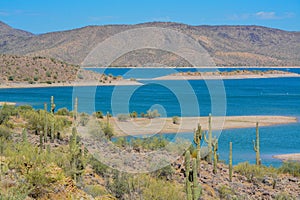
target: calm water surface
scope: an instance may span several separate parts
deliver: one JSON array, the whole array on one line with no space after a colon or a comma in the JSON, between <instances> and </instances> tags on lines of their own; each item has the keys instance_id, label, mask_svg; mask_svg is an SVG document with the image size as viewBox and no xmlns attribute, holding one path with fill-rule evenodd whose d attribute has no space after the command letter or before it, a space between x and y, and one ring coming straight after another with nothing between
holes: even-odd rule
<instances>
[{"instance_id":1,"label":"calm water surface","mask_svg":"<svg viewBox=\"0 0 300 200\"><path fill-rule=\"evenodd\" d=\"M217 113L223 109L212 105L210 97L210 92L207 88L207 84L213 85L215 82L206 82L202 80L194 80L188 82L193 90L186 90L181 81L162 81L156 82L142 81L146 84L142 86L126 86L78 87L74 88L70 87L20 89L0 89L0 101L4 101L17 102L18 105L25 104L29 104L36 108L43 108L43 102L49 102L52 94L55 98L55 102L58 108L66 107L71 110L72 106L73 92L79 97L79 111L84 112L91 113L96 110L107 111L112 112L112 100L114 108L116 107L115 113L122 112L125 106L129 111L145 112L152 107L156 108L165 116L171 117L175 115L190 116L195 116L199 114L197 111L199 108L201 116L205 116L213 111ZM280 115L300 117L300 78L273 78L269 79L224 80L224 89L226 92L226 114L231 116L236 115ZM260 128L261 144L261 154L263 163L267 165L273 165L278 166L281 162L271 157L275 154L300 152L300 122L292 124ZM234 163L245 161L249 161L254 164L255 158L252 141L255 137L255 128L224 130L220 136L219 145L220 158L227 161L229 145L229 141L233 141L233 153ZM108 72L114 75L121 75L131 70L127 68L111 69ZM129 77L144 78L150 75L143 75L147 70L138 75ZM192 140L192 134L182 134L182 137ZM198 105L192 104L193 97L196 97ZM169 87L175 87L180 89L175 93ZM300 73L300 69L289 69L294 72ZM184 106L190 112L181 112ZM156 72L155 76L160 76L163 72ZM121 102L130 94L127 102ZM172 139L172 133L165 136ZM91 98L93 103L89 103ZM187 98L180 99L182 96Z\"/></svg>"}]
</instances>

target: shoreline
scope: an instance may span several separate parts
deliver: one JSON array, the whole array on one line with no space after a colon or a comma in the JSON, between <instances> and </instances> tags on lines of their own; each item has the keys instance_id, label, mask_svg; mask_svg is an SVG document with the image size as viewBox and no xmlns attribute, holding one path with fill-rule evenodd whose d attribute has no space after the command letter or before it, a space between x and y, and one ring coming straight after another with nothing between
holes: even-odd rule
<instances>
[{"instance_id":1,"label":"shoreline","mask_svg":"<svg viewBox=\"0 0 300 200\"><path fill-rule=\"evenodd\" d=\"M136 69L153 69L158 68L162 69L164 68L168 69L185 68L205 68L205 69L210 68L214 69L223 68L230 68L234 69L245 68L249 69L254 68L259 68L263 69L268 68L276 68L280 69L289 68L300 68L300 66L209 66L191 67L174 67L170 66L170 67L163 66L151 67L152 66L146 67L128 67L124 66L120 67L93 67L89 66L91 67L80 67L84 69L89 68L109 69L114 69L129 68Z\"/></svg>"},{"instance_id":2,"label":"shoreline","mask_svg":"<svg viewBox=\"0 0 300 200\"><path fill-rule=\"evenodd\" d=\"M208 117L179 117L179 124L173 124L172 118L156 118L152 119L142 118L131 119L125 122L119 122L116 117L111 118L111 122L115 131L116 137L130 135L143 135L177 133L184 133L193 132L199 123L203 130L208 130ZM219 117L212 117L212 129L215 130L232 129L247 128L251 128L256 126L256 122L259 122L259 126L261 127L279 125L294 123L298 122L296 117L280 116L227 116L223 117L217 116Z\"/></svg>"},{"instance_id":3,"label":"shoreline","mask_svg":"<svg viewBox=\"0 0 300 200\"><path fill-rule=\"evenodd\" d=\"M296 78L300 77L300 74L294 73L285 73L283 74L279 73L269 74L265 73L267 74L247 74L227 75L208 75L204 74L200 75L184 75L176 74L158 77L156 78L153 79L155 80L220 80L239 79L252 79L271 78Z\"/></svg>"},{"instance_id":4,"label":"shoreline","mask_svg":"<svg viewBox=\"0 0 300 200\"><path fill-rule=\"evenodd\" d=\"M4 83L6 84L1 83L0 85L0 89L5 89L24 88L43 88L62 87L72 87L91 86L126 86L143 85L143 84L137 81L133 81L125 79L122 80L114 81L113 81L110 83L101 83L97 81L81 82L61 83L54 83L50 84L44 83L31 84L27 83Z\"/></svg>"},{"instance_id":5,"label":"shoreline","mask_svg":"<svg viewBox=\"0 0 300 200\"><path fill-rule=\"evenodd\" d=\"M278 159L284 162L287 161L296 161L300 162L300 153L292 153L290 154L285 154L273 155L272 157L276 159Z\"/></svg>"}]
</instances>

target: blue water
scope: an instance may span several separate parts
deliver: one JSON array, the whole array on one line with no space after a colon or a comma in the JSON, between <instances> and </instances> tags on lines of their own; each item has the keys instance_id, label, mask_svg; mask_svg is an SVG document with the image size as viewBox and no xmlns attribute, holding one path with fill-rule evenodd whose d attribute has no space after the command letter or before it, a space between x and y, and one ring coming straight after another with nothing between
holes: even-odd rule
<instances>
[{"instance_id":1,"label":"blue water","mask_svg":"<svg viewBox=\"0 0 300 200\"><path fill-rule=\"evenodd\" d=\"M44 88L18 89L0 89L0 101L4 101L17 102L18 105L25 104L29 104L36 108L43 108L44 102L50 103L50 96L54 95L57 108L66 107L71 110L74 97L73 92L79 97L79 111L91 113L96 110L109 111L115 114L130 111L144 112L151 108L156 108L164 116L194 116L198 115L205 116L212 112L217 114L224 112L228 115L280 115L300 117L300 78L275 78L271 79L224 80L224 90L226 93L225 99L218 93L223 91L218 82L212 81L195 80L187 82L177 81L158 81L156 82L144 81L145 85L141 86L126 86L78 87L74 88L70 87ZM275 154L300 152L300 122L292 124L260 128L261 144L261 154L263 164L278 166L281 162L271 157ZM255 158L252 141L255 137L255 128L244 129L224 130L220 136L219 145L220 159L227 161L229 140L233 142L234 163L245 161L249 161L254 164ZM225 104L226 108L213 104L210 97L210 93L217 93L216 98ZM185 134L184 137L192 140L192 134ZM209 91L207 84L211 87ZM171 134L166 137L173 137Z\"/></svg>"}]
</instances>

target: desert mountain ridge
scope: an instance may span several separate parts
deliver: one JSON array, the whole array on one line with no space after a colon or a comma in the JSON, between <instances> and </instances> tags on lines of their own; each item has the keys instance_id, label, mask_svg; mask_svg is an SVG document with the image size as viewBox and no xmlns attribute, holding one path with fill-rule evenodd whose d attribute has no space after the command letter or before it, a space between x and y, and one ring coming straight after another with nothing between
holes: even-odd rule
<instances>
[{"instance_id":1,"label":"desert mountain ridge","mask_svg":"<svg viewBox=\"0 0 300 200\"><path fill-rule=\"evenodd\" d=\"M101 42L113 35L130 29L146 27L161 27L176 30L188 35L197 41L211 56L217 66L300 66L300 32L293 32L259 26L233 26L229 25L219 26L210 26L206 25L196 26L171 22L151 22L133 25L115 25L89 26L65 31L53 32L36 35L29 32L13 28L0 21L0 53L5 54L35 56L41 56L54 58L77 65L82 63L91 50L92 50ZM191 65L186 60L174 54L160 50L150 49L144 49L130 52L120 57L111 64L111 66L143 66L148 63L159 63L166 66L186 67Z\"/></svg>"}]
</instances>

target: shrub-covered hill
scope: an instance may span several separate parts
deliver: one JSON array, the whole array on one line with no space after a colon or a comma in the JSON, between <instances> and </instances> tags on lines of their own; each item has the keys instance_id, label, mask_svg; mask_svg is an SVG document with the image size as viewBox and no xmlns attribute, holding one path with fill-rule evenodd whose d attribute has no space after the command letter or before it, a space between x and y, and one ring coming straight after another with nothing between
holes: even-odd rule
<instances>
[{"instance_id":1,"label":"shrub-covered hill","mask_svg":"<svg viewBox=\"0 0 300 200\"><path fill-rule=\"evenodd\" d=\"M93 157L81 142L80 127L87 126L92 117L83 113L77 114L76 109L69 111L65 108L57 109L54 114L43 110L35 110L28 106L19 106L19 107L4 105L0 110L0 198L5 200L12 199L85 199L111 200L116 199L128 200L141 199L150 200L154 199L173 200L180 200L187 199L186 190L186 180L192 177L185 175L186 168L183 156L170 165L151 173L145 174L129 174L107 167ZM214 166L203 159L200 164L200 173L196 178L202 189L200 199L295 199L299 198L300 191L299 187L300 163L286 163L279 169L270 167L251 165L244 163L235 166L233 171L232 182L229 181L229 173L228 166L220 161L214 174ZM125 140L121 138L113 142L126 152L134 151L142 156L147 151L160 148L169 143L161 138L151 139L147 138L145 142L140 140L130 144ZM110 142L112 130L106 117L96 114L98 124L95 130L98 138ZM192 153L190 158L195 158L197 154L193 146L188 150Z\"/></svg>"},{"instance_id":2,"label":"shrub-covered hill","mask_svg":"<svg viewBox=\"0 0 300 200\"><path fill-rule=\"evenodd\" d=\"M110 77L106 76L86 70L81 69L80 67L75 65L69 64L65 62L57 60L53 58L49 58L38 56L34 57L24 56L10 55L0 54L0 83L15 82L27 83L31 84L40 83L45 83L49 84L54 83L67 83L72 82L78 80L93 81L97 80L97 81L113 79L115 77Z\"/></svg>"}]
</instances>

